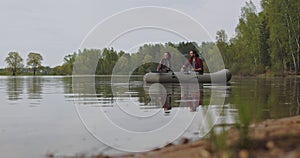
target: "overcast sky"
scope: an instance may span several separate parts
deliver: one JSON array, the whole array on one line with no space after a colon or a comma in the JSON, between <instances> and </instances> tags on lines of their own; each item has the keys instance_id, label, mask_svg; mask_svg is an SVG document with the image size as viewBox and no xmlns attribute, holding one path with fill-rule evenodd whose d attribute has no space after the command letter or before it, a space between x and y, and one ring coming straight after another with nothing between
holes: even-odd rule
<instances>
[{"instance_id":1,"label":"overcast sky","mask_svg":"<svg viewBox=\"0 0 300 158\"><path fill-rule=\"evenodd\" d=\"M192 0L188 1L184 0L42 0L6 0L0 2L0 25L0 67L6 67L4 60L9 51L18 51L25 60L30 51L41 53L44 58L43 65L50 66L54 66L62 64L64 55L72 53L78 49L85 36L100 22L118 12L135 7L151 6L168 7L188 14L202 24L214 38L216 31L224 28L230 37L234 36L234 31L237 24L241 8L247 0ZM260 9L260 0L253 0L254 4ZM118 49L122 49L122 45L118 45ZM123 21L130 22L130 18ZM169 41L176 41L174 38ZM124 50L128 50L124 45Z\"/></svg>"}]
</instances>

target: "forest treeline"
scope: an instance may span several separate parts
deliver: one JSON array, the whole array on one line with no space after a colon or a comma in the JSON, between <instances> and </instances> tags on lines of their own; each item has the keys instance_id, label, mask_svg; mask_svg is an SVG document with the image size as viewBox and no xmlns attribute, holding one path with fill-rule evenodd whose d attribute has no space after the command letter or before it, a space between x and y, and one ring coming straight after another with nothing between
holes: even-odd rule
<instances>
[{"instance_id":1,"label":"forest treeline","mask_svg":"<svg viewBox=\"0 0 300 158\"><path fill-rule=\"evenodd\" d=\"M156 69L157 63L152 63L149 61L159 61L162 57L164 52L178 52L187 57L190 50L199 50L201 55L205 61L204 63L213 63L218 60L218 54L221 54L226 68L236 75L246 75L269 74L278 75L295 74L299 74L300 68L300 15L300 0L261 0L262 11L258 12L255 5L251 1L246 3L241 9L241 13L238 24L235 29L236 33L234 37L229 38L225 30L220 30L216 32L216 42L205 42L201 43L189 42L172 43L170 42L163 44L146 44L140 47L137 52L127 52L114 50L113 48L93 49L84 49L70 54L64 57L64 63L49 70L46 74L55 75L71 75L73 71L75 61L81 63L80 70L92 71L98 75L108 75L112 73L116 63L118 63L118 71L127 72L134 68L133 74L142 74ZM171 62L176 63L173 68L175 71L180 69L182 61L175 61L179 58L178 54ZM210 64L209 71L216 71L222 68L220 63ZM97 58L96 68L90 68L88 63L94 62ZM205 64L205 70L208 71L207 64ZM140 65L138 63L142 61L144 64ZM89 58L94 61L89 61Z\"/></svg>"},{"instance_id":2,"label":"forest treeline","mask_svg":"<svg viewBox=\"0 0 300 158\"><path fill-rule=\"evenodd\" d=\"M198 45L193 42L181 42L178 44L174 44L170 42L165 44L146 44L140 47L138 51L133 53L127 53L121 50L121 51L114 50L113 48L95 49L84 49L69 55L65 56L64 60L64 64L56 67L51 70L54 75L70 75L75 71L79 69L80 73L92 74L101 75L110 75L113 71L119 74L130 74L141 75L147 73L147 72L156 70L158 63L162 57L164 52L170 52L172 55L172 62L175 63L181 62L180 57L185 59L184 55L187 56L187 53L191 50L196 50ZM181 65L179 64L172 64L172 70L179 70ZM77 68L74 68L74 65L77 65ZM180 52L186 52L182 54ZM156 62L150 62L152 61L158 61ZM97 61L94 60L97 59Z\"/></svg>"},{"instance_id":3,"label":"forest treeline","mask_svg":"<svg viewBox=\"0 0 300 158\"><path fill-rule=\"evenodd\" d=\"M197 43L189 42L159 44L148 44L141 47L137 53L126 54L122 51L118 52L112 49L97 50L103 54L100 58L97 70L97 74L110 74L114 65L117 60L121 60L125 64L134 65L134 61L141 60L145 61L152 59L161 58L164 51L168 50L168 46L176 49L186 56L190 49L199 49L206 58L204 60L214 60L214 53L219 53L213 47L216 45L223 58L225 65L233 74L246 75L252 75L269 73L274 75L295 74L299 74L300 68L300 0L261 0L262 11L257 12L256 7L252 2L246 2L245 6L241 8L241 14L239 18L239 22L236 28L236 32L235 36L229 39L224 29L216 32L216 42L204 42L199 45ZM64 65L56 68L60 72L64 72L69 75L72 70L72 64L77 54L66 56ZM136 73L141 74L151 70L155 70L157 64L145 64L137 69ZM76 54L85 53L90 50L85 50Z\"/></svg>"},{"instance_id":4,"label":"forest treeline","mask_svg":"<svg viewBox=\"0 0 300 158\"><path fill-rule=\"evenodd\" d=\"M225 31L223 30L217 32L217 41L216 43L224 59L225 64L233 73L246 75L253 74L271 73L280 75L290 73L297 74L299 73L300 59L300 11L300 0L261 0L262 11L258 13L255 6L251 1L246 3L246 4L241 10L241 15L239 19L239 22L236 28L236 36L228 40Z\"/></svg>"}]
</instances>

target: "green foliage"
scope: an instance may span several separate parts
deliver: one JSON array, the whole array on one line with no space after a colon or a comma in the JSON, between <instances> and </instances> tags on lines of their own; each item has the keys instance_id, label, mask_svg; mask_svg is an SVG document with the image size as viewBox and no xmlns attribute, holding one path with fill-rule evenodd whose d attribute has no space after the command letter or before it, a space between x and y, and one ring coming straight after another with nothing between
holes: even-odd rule
<instances>
[{"instance_id":1,"label":"green foliage","mask_svg":"<svg viewBox=\"0 0 300 158\"><path fill-rule=\"evenodd\" d=\"M32 52L28 54L27 63L27 64L33 71L33 75L36 75L37 70L41 69L42 67L41 63L43 59L42 55L38 53L36 53Z\"/></svg>"},{"instance_id":2,"label":"green foliage","mask_svg":"<svg viewBox=\"0 0 300 158\"><path fill-rule=\"evenodd\" d=\"M242 8L242 14L239 20L239 23L236 29L237 34L236 39L237 40L235 44L233 47L237 52L239 60L237 61L241 63L239 65L241 70L245 70L246 75L247 74L251 74L262 73L258 71L258 67L262 64L261 59L261 57L259 47L259 40L260 32L259 28L260 22L259 17L256 13L256 10L254 5L250 0L250 3L246 2L246 6Z\"/></svg>"},{"instance_id":3,"label":"green foliage","mask_svg":"<svg viewBox=\"0 0 300 158\"><path fill-rule=\"evenodd\" d=\"M171 63L177 63L172 65L172 69L175 71L179 71L182 64L187 61L185 57L189 52L189 51L200 47L196 43L192 42L182 42L178 44L174 44L170 42L165 44L146 44L140 47L138 51L131 54L127 53L123 51L117 51L112 48L105 48L101 50L97 49L89 49L79 50L78 52L68 55L64 57L64 64L56 67L52 69L51 74L56 75L88 74L105 75L111 75L114 71L114 74L123 75L133 74L138 75L142 75L150 71L155 71L157 66L162 57L165 52L170 52L172 57L171 58Z\"/></svg>"},{"instance_id":4,"label":"green foliage","mask_svg":"<svg viewBox=\"0 0 300 158\"><path fill-rule=\"evenodd\" d=\"M270 53L273 63L279 63L282 65L274 65L273 70L281 71L282 73L285 71L295 71L297 74L299 71L299 65L300 61L299 57L300 49L299 43L300 29L299 22L300 24L299 10L300 12L300 2L296 0L283 1L267 0L263 0L262 4L267 18L268 24L270 31L270 36L269 40L270 44Z\"/></svg>"},{"instance_id":5,"label":"green foliage","mask_svg":"<svg viewBox=\"0 0 300 158\"><path fill-rule=\"evenodd\" d=\"M288 72L297 74L299 73L300 57L300 18L299 14L300 8L300 1L296 0L287 0L283 1L271 0L262 0L261 4L263 9L260 13L257 13L256 8L252 2L246 2L246 6L242 7L239 22L236 28L236 36L227 41L227 36L224 30L217 31L216 43L223 57L226 67L230 69L234 74L249 75L262 74L270 71L274 74L284 74Z\"/></svg>"},{"instance_id":6,"label":"green foliage","mask_svg":"<svg viewBox=\"0 0 300 158\"><path fill-rule=\"evenodd\" d=\"M83 51L79 50L75 61L73 67L73 71L72 71L74 75L94 75L96 71L97 66L100 56L100 50L96 49L84 49Z\"/></svg>"},{"instance_id":7,"label":"green foliage","mask_svg":"<svg viewBox=\"0 0 300 158\"><path fill-rule=\"evenodd\" d=\"M23 66L23 60L21 56L20 56L18 52L9 52L8 57L4 60L6 61L8 65L7 69L12 72L12 74L14 77L17 73L18 72L22 69L20 68L23 68L24 64Z\"/></svg>"},{"instance_id":8,"label":"green foliage","mask_svg":"<svg viewBox=\"0 0 300 158\"><path fill-rule=\"evenodd\" d=\"M212 146L214 151L216 151L217 158L218 157L233 157L231 151L230 152L230 147L227 143L228 135L228 130L227 130L223 128L221 132L222 133L215 133L216 126L210 132L210 137L209 137L212 142Z\"/></svg>"},{"instance_id":9,"label":"green foliage","mask_svg":"<svg viewBox=\"0 0 300 158\"><path fill-rule=\"evenodd\" d=\"M201 54L205 60L204 68L205 71L214 72L218 71L219 70L224 69L224 65L220 51L218 47L215 43L211 42L203 42L200 48L200 49L202 52Z\"/></svg>"},{"instance_id":10,"label":"green foliage","mask_svg":"<svg viewBox=\"0 0 300 158\"><path fill-rule=\"evenodd\" d=\"M60 70L62 72L63 72L68 75L71 75L73 70L73 66L76 59L77 53L75 52L72 54L70 54L64 57L64 63L61 68L59 67L57 67L55 71L57 71L58 74Z\"/></svg>"}]
</instances>

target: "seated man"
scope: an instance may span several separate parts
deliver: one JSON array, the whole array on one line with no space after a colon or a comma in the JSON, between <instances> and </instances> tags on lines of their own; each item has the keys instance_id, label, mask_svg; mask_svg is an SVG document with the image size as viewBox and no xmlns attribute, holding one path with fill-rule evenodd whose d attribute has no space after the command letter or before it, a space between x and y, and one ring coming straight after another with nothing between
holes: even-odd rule
<instances>
[{"instance_id":1,"label":"seated man","mask_svg":"<svg viewBox=\"0 0 300 158\"><path fill-rule=\"evenodd\" d=\"M193 50L189 52L190 58L182 67L181 69L182 73L183 71L187 71L185 70L190 66L191 71L193 71L199 74L203 74L203 62L201 58L199 56L195 50Z\"/></svg>"},{"instance_id":2,"label":"seated man","mask_svg":"<svg viewBox=\"0 0 300 158\"><path fill-rule=\"evenodd\" d=\"M161 60L157 68L157 71L161 72L166 73L171 71L170 66L171 68L171 61L170 63L171 56L169 52L165 52L164 55L163 59Z\"/></svg>"}]
</instances>

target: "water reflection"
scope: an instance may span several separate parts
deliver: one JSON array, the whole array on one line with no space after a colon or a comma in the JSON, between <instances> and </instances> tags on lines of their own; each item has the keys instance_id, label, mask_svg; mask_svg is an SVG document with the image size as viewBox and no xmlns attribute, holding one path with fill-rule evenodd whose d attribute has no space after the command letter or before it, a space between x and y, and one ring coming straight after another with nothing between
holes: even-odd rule
<instances>
[{"instance_id":1,"label":"water reflection","mask_svg":"<svg viewBox=\"0 0 300 158\"><path fill-rule=\"evenodd\" d=\"M172 96L174 93L174 87L166 85L164 86L160 84L154 84L150 86L152 87L146 85L145 87L145 91L149 91L148 93L151 99L150 100L151 102L147 105L151 105L154 108L163 108L165 113L170 113L170 112L172 108ZM145 107L147 107L146 104Z\"/></svg>"},{"instance_id":2,"label":"water reflection","mask_svg":"<svg viewBox=\"0 0 300 158\"><path fill-rule=\"evenodd\" d=\"M223 111L223 105L212 105L204 104L204 98L210 99L212 90L214 90L215 99L222 98L228 89L223 87L207 85L200 86L196 84L158 84L147 84L142 81L122 82L121 78L112 83L109 78L101 77L85 77L82 76L73 78L73 96L67 96L68 99L74 99L78 113L84 124L90 133L105 143L112 144L123 145L130 148L137 147L138 150L144 146L148 148L153 148L172 141L177 138L183 136L190 138L198 138L207 134L214 125L232 123L236 117L233 111L221 114ZM224 118L219 122L219 116ZM157 137L158 135L163 137Z\"/></svg>"},{"instance_id":3,"label":"water reflection","mask_svg":"<svg viewBox=\"0 0 300 158\"><path fill-rule=\"evenodd\" d=\"M22 97L21 95L23 94L24 84L24 80L22 78L14 77L10 77L12 78L7 78L6 80L8 100L13 101L19 100L23 98Z\"/></svg>"},{"instance_id":4,"label":"water reflection","mask_svg":"<svg viewBox=\"0 0 300 158\"><path fill-rule=\"evenodd\" d=\"M230 86L220 86L216 85L214 86L210 85L186 84L169 84L163 83L165 84L150 84L145 87L150 87L150 89L145 88L145 91L149 91L152 99L151 103L152 107L160 108L164 109L165 113L169 114L172 110L172 108L188 108L189 112L196 113L196 116L191 127L193 132L201 126L203 126L201 134L200 130L195 132L203 135L209 131L212 125L218 126L231 125L235 124L238 115L238 111L234 106L229 103L225 101L224 104L218 105L209 105L208 101L205 105L203 101L205 96L206 100L210 100L212 94L212 88L216 89L214 93L215 97L211 99L216 99L224 97L224 94L228 94L231 90Z\"/></svg>"},{"instance_id":5,"label":"water reflection","mask_svg":"<svg viewBox=\"0 0 300 158\"><path fill-rule=\"evenodd\" d=\"M171 121L179 110L182 114L175 124L179 126L183 124L181 121L196 115L194 120L186 130L183 136L197 139L208 131L211 123L221 128L234 124L240 116L242 110L246 110L252 122L296 115L300 115L300 78L273 78L269 79L255 78L234 78L229 86L207 85L205 84L197 88L191 85L167 84L143 84L142 77L133 79L129 84L125 83L111 83L110 77L102 77L90 78L78 77L79 85L72 85L73 77L46 77L0 77L0 98L1 102L0 109L0 130L2 137L0 137L0 153L6 157L18 154L18 157L39 157L49 151L55 151L59 154L74 154L83 151L99 152L91 149L100 148L99 143L87 133L74 109L74 100L78 101L78 106L90 113L86 113L91 122L100 127L98 132L103 132L105 136L115 136L114 130L101 128L104 119L97 119L98 108L102 107L104 113L115 123L119 126L133 131L144 132L159 128ZM132 137L124 139L111 139L115 143L132 143ZM211 103L211 99L225 98L224 106ZM121 107L139 117L127 119L128 115L121 112ZM151 139L165 139L163 134ZM112 87L116 87L117 95L112 94ZM41 105L36 108L31 108L32 104ZM41 138L48 143L40 143ZM156 118L155 120L146 120L151 117ZM17 153L10 149L18 149ZM144 144L135 144L141 146Z\"/></svg>"},{"instance_id":6,"label":"water reflection","mask_svg":"<svg viewBox=\"0 0 300 158\"><path fill-rule=\"evenodd\" d=\"M247 109L248 113L251 117L251 122L259 121L267 119L278 118L290 116L299 115L299 105L300 103L299 98L300 82L299 78L290 77L292 78L265 78L267 79L259 78L248 78L246 79L240 78L233 80L232 87L232 91L227 100L233 105L240 109L240 108Z\"/></svg>"},{"instance_id":7,"label":"water reflection","mask_svg":"<svg viewBox=\"0 0 300 158\"><path fill-rule=\"evenodd\" d=\"M42 94L43 82L44 81L42 77L29 77L31 78L27 78L27 87L28 99L33 100L38 100L42 99L42 95L40 94Z\"/></svg>"},{"instance_id":8,"label":"water reflection","mask_svg":"<svg viewBox=\"0 0 300 158\"><path fill-rule=\"evenodd\" d=\"M72 87L73 89L72 84L72 77L68 76L64 77L62 79L63 84L64 94L72 94L73 92Z\"/></svg>"},{"instance_id":9,"label":"water reflection","mask_svg":"<svg viewBox=\"0 0 300 158\"><path fill-rule=\"evenodd\" d=\"M195 87L197 87L197 84L196 86L192 84L184 84L182 89L183 89L181 93L181 103L183 103L183 106L189 107L191 112L195 112L198 106L203 105L203 103L202 99L203 97L203 85L200 85L200 89L196 90L198 89L195 90ZM226 91L225 92L226 94Z\"/></svg>"},{"instance_id":10,"label":"water reflection","mask_svg":"<svg viewBox=\"0 0 300 158\"><path fill-rule=\"evenodd\" d=\"M76 104L86 105L84 106L100 107L98 106L104 107L111 106L111 105L114 101L114 97L112 93L110 79L109 77L90 77L83 76L79 77L74 77L69 80L64 80L67 82L69 81L74 83L71 83L72 89L71 89L67 86L65 90L66 92L70 92L71 90L71 93L66 94L66 98L69 98L67 99L72 101L76 100ZM75 83L77 84L72 84Z\"/></svg>"},{"instance_id":11,"label":"water reflection","mask_svg":"<svg viewBox=\"0 0 300 158\"><path fill-rule=\"evenodd\" d=\"M73 85L76 92L72 95L65 96L69 99L75 100L76 104L87 107L105 107L104 112L110 117L114 118L116 114L120 116L127 117L126 115L137 117L146 118L154 116L162 109L166 116L170 116L173 110L175 115L179 108L188 109L189 112L196 113L200 119L198 121L196 126L201 126L201 122L203 123L205 119L213 120L213 124L233 124L236 117L237 111L233 106L227 106L225 111L223 105L215 105L209 106L212 90L214 89L214 99L228 97L227 93L230 91L230 86L205 85L191 84L168 83L160 84L159 83L153 84L147 84L142 81L134 80L129 83L124 83L120 82L116 83L112 83L109 77L80 77L76 78L73 78L78 84ZM122 122L127 119L119 120L113 120L117 124L121 124L122 127L128 126L128 122L132 123L141 121L139 120L130 119L126 124ZM209 131L209 124L204 131L205 132ZM141 126L139 130L143 131L143 128L150 128ZM116 90L115 94L112 94L112 89ZM187 115L188 118L195 114ZM218 123L219 116L222 117ZM194 127L194 130L199 128ZM204 101L204 100L206 100L206 105Z\"/></svg>"},{"instance_id":12,"label":"water reflection","mask_svg":"<svg viewBox=\"0 0 300 158\"><path fill-rule=\"evenodd\" d=\"M15 104L19 103L15 101L22 101L23 105L27 105L26 103L32 104L28 106L31 106L29 107L40 105L41 100L43 100L43 95L45 94L56 93L60 93L61 87L65 85L65 89L70 88L69 93L72 93L72 89L70 81L63 82L63 80L67 79L68 78L60 77L51 77L29 76L24 76L12 77L8 76L10 77L1 77L0 79L2 83L2 85L7 88L4 90L0 89L2 93L6 93L7 95L7 100L10 101L9 104Z\"/></svg>"},{"instance_id":13,"label":"water reflection","mask_svg":"<svg viewBox=\"0 0 300 158\"><path fill-rule=\"evenodd\" d=\"M78 84L73 85L73 94L69 93L72 91L69 86L65 86L65 92L71 95L66 95L67 98L76 99L78 103L83 105L103 103L104 104L113 104L118 99L132 98L130 100L136 99L141 109L165 108L167 110L172 108L170 107L189 107L191 112L195 112L198 106L203 105L204 95L207 101L209 100L212 86L208 85L205 86L196 84L177 84L179 83L149 84L145 83L142 81L135 81L128 83L111 83L110 77L94 77L77 77L73 78ZM225 94L229 92L230 88L220 89L218 93L220 98ZM112 91L112 87L117 87L115 88L117 91L115 96ZM70 79L67 79L65 84L69 85ZM205 104L208 105L209 102Z\"/></svg>"},{"instance_id":14,"label":"water reflection","mask_svg":"<svg viewBox=\"0 0 300 158\"><path fill-rule=\"evenodd\" d=\"M166 113L170 113L172 107L189 107L191 112L195 112L198 106L203 105L203 85L193 84L181 84L173 83L167 84L169 83L160 84L156 83L158 84L146 84L145 87L145 91L149 91L149 94L152 101L150 104L154 107L161 108L163 108ZM198 87L200 88L195 88Z\"/></svg>"}]
</instances>

